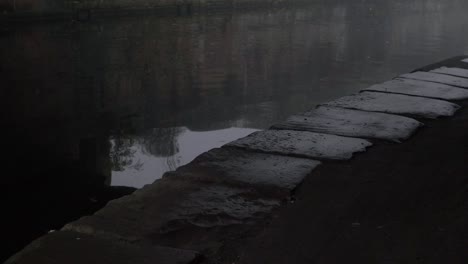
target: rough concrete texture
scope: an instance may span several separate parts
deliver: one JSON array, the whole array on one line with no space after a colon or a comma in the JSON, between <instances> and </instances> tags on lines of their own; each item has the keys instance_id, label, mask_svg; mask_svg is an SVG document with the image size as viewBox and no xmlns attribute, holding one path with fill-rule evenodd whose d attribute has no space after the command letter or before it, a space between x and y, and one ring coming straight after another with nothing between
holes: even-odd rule
<instances>
[{"instance_id":1,"label":"rough concrete texture","mask_svg":"<svg viewBox=\"0 0 468 264\"><path fill-rule=\"evenodd\" d=\"M467 78L468 78L468 70L460 68L446 67L440 67L442 68L435 69L430 71L430 72L442 74L450 75L458 77Z\"/></svg>"},{"instance_id":2,"label":"rough concrete texture","mask_svg":"<svg viewBox=\"0 0 468 264\"><path fill-rule=\"evenodd\" d=\"M463 88L468 88L468 79L443 74L427 72L412 72L414 73L405 74L398 76L401 78L419 80L438 83L450 85Z\"/></svg>"},{"instance_id":3,"label":"rough concrete texture","mask_svg":"<svg viewBox=\"0 0 468 264\"><path fill-rule=\"evenodd\" d=\"M312 111L289 117L286 122L275 125L271 129L283 129L309 131L330 134L354 137L373 138L399 142L408 138L423 124L411 118L381 113L368 112L341 108L325 107L322 106Z\"/></svg>"},{"instance_id":4,"label":"rough concrete texture","mask_svg":"<svg viewBox=\"0 0 468 264\"><path fill-rule=\"evenodd\" d=\"M35 241L24 250L7 260L5 264L13 264L17 263L26 264L126 264L132 263L145 264L187 264L194 263L199 258L199 254L194 251L155 246L131 244L116 240L105 239L68 231L51 233Z\"/></svg>"},{"instance_id":5,"label":"rough concrete texture","mask_svg":"<svg viewBox=\"0 0 468 264\"><path fill-rule=\"evenodd\" d=\"M408 79L395 79L383 83L374 85L367 88L363 89L363 91L374 91L392 93L402 94L426 97L439 99L450 100L459 100L468 99L468 89L459 88L448 85L423 81Z\"/></svg>"},{"instance_id":6,"label":"rough concrete texture","mask_svg":"<svg viewBox=\"0 0 468 264\"><path fill-rule=\"evenodd\" d=\"M257 218L262 218L264 214L280 204L279 200L259 196L257 192L249 188L239 188L222 185L199 183L188 181L181 181L167 177L137 191L133 194L110 202L107 206L91 216L84 217L65 226L64 229L82 233L121 239L128 241L140 241L156 235L181 229L190 226L206 227L225 226L236 224L247 223Z\"/></svg>"},{"instance_id":7,"label":"rough concrete texture","mask_svg":"<svg viewBox=\"0 0 468 264\"><path fill-rule=\"evenodd\" d=\"M368 111L383 112L397 114L402 114L419 116L427 118L435 118L443 116L451 116L459 109L458 105L448 102L440 100L418 97L404 95L375 92L363 92L355 95L342 97L333 101L323 104L326 106L338 107L361 110Z\"/></svg>"},{"instance_id":8,"label":"rough concrete texture","mask_svg":"<svg viewBox=\"0 0 468 264\"><path fill-rule=\"evenodd\" d=\"M194 161L187 165L178 168L175 172L167 173L164 177L176 177L181 180L185 179L216 183L233 184L237 186L249 186L261 189L277 189L284 190L286 195L297 186L303 179L307 175L321 163L310 159L251 152L245 150L233 148L217 148L198 156Z\"/></svg>"},{"instance_id":9,"label":"rough concrete texture","mask_svg":"<svg viewBox=\"0 0 468 264\"><path fill-rule=\"evenodd\" d=\"M255 132L248 136L232 142L224 146L236 147L268 153L277 153L283 155L299 156L301 157L340 160L350 159L354 152L362 152L368 147L372 145L370 142L362 139L351 138L305 131L281 130L268 130L264 131Z\"/></svg>"}]
</instances>

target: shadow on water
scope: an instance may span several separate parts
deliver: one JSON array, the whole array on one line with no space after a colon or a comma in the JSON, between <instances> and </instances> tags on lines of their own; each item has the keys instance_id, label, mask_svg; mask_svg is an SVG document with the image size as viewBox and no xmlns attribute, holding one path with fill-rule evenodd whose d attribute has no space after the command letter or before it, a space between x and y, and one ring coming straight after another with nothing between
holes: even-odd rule
<instances>
[{"instance_id":1,"label":"shadow on water","mask_svg":"<svg viewBox=\"0 0 468 264\"><path fill-rule=\"evenodd\" d=\"M396 75L447 57L468 52L468 25L464 11L468 4L461 0L437 1L419 0L391 1L373 0L359 1L315 1L307 7L175 18L139 17L105 20L91 20L85 23L53 23L38 25L0 25L0 113L2 124L2 207L7 247L2 250L2 258L9 256L34 238L81 216L92 213L113 199L126 194L161 177L163 173L189 162L202 152L271 125L294 113L310 109L317 104L358 90L371 84L389 79Z\"/></svg>"}]
</instances>

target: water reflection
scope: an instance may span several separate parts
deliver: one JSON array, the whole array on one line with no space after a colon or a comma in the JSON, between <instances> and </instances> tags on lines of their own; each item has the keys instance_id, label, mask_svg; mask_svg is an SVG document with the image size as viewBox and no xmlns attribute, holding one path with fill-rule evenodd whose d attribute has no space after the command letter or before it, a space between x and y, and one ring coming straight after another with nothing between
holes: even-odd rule
<instances>
[{"instance_id":1,"label":"water reflection","mask_svg":"<svg viewBox=\"0 0 468 264\"><path fill-rule=\"evenodd\" d=\"M171 128L163 129L158 128L150 130L147 134L140 137L126 137L128 138L116 137L111 139L111 151L110 155L112 162L112 178L111 185L116 186L130 186L139 188L161 177L165 172L173 170L180 166L187 164L200 154L213 148L219 147L231 141L250 134L258 129L238 128L231 128L202 132L192 131L184 127Z\"/></svg>"},{"instance_id":2,"label":"water reflection","mask_svg":"<svg viewBox=\"0 0 468 264\"><path fill-rule=\"evenodd\" d=\"M318 103L344 95L423 65L448 57L468 52L468 22L465 18L468 2L464 0L373 0L359 1L337 0L317 0L305 6L252 12L215 14L204 16L170 18L142 17L95 20L84 23L70 22L34 25L0 25L0 114L2 122L2 146L6 156L2 170L4 188L2 205L9 213L7 226L26 226L32 229L24 233L38 235L102 206L110 199L129 193L132 189L119 189L114 185L141 186L152 181L164 172L185 163L201 152L256 129L262 129L294 113L312 108ZM21 245L31 239L26 236L25 240L17 239ZM11 231L11 236L18 237L18 232Z\"/></svg>"}]
</instances>

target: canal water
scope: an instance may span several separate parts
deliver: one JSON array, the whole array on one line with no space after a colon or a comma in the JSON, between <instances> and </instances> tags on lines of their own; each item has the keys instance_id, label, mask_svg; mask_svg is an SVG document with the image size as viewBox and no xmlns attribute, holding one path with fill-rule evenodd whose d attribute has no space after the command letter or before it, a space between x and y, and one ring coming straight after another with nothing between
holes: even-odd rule
<instances>
[{"instance_id":1,"label":"canal water","mask_svg":"<svg viewBox=\"0 0 468 264\"><path fill-rule=\"evenodd\" d=\"M4 256L12 253L32 238L100 208L109 200L129 193L161 177L164 173L189 162L199 154L260 129L264 129L294 113L310 109L322 102L355 92L362 88L416 68L448 57L468 53L468 2L464 0L358 0L315 0L306 6L252 11L215 13L203 16L98 18L83 22L69 21L45 23L0 24L0 102L2 122L3 184L2 202L9 239L14 245Z\"/></svg>"}]
</instances>

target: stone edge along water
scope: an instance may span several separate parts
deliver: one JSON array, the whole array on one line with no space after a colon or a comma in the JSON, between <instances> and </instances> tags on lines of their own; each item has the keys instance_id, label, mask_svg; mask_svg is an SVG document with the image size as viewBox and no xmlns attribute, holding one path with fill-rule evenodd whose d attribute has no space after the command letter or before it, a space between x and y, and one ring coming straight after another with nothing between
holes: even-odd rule
<instances>
[{"instance_id":1,"label":"stone edge along water","mask_svg":"<svg viewBox=\"0 0 468 264\"><path fill-rule=\"evenodd\" d=\"M421 97L381 92L372 92L364 91L354 95L345 96L322 105L326 106L351 109L373 112L380 112L392 114L403 115L417 116L425 118L436 118L446 116L451 116L459 109L458 105L446 101Z\"/></svg>"},{"instance_id":2,"label":"stone edge along water","mask_svg":"<svg viewBox=\"0 0 468 264\"><path fill-rule=\"evenodd\" d=\"M222 149L214 149L200 155L195 160L132 194L113 201L93 215L84 217L65 226L62 230L45 236L35 241L23 250L9 259L6 263L33 263L30 256L44 256L50 261L65 263L82 263L86 257L82 252L88 245L79 243L81 237L96 247L88 249L116 256L101 256L108 260L114 258L116 263L122 263L129 251L135 261L142 254L152 260L164 263L194 263L199 257L198 252L142 243L157 230L166 230L168 234L179 227L190 225L201 227L228 226L232 224L244 224L258 221L287 199L293 189L321 163L315 159L348 160L356 152L362 152L373 144L366 139L380 139L398 142L408 139L423 123L404 115L432 118L454 115L459 106L443 100L462 100L467 98L466 92L460 88L468 88L468 70L442 67L429 72L416 72L401 75L394 80L370 87L355 95L346 96L320 106L314 110L290 117L283 123L275 125L269 130L254 133L246 137L227 144ZM463 58L460 62L468 62L468 58ZM216 216L209 219L202 216Z\"/></svg>"},{"instance_id":3,"label":"stone edge along water","mask_svg":"<svg viewBox=\"0 0 468 264\"><path fill-rule=\"evenodd\" d=\"M468 99L468 90L447 85L443 84L417 80L409 79L402 79L398 78L396 79L379 84L373 85L360 91L382 92L408 95L426 97L435 99L448 100L463 100Z\"/></svg>"},{"instance_id":4,"label":"stone edge along water","mask_svg":"<svg viewBox=\"0 0 468 264\"><path fill-rule=\"evenodd\" d=\"M411 73L400 75L399 78L407 79L411 79L424 81L449 85L462 88L468 88L468 79L460 77L455 77L455 76L437 73L431 72L426 72L419 71Z\"/></svg>"},{"instance_id":5,"label":"stone edge along water","mask_svg":"<svg viewBox=\"0 0 468 264\"><path fill-rule=\"evenodd\" d=\"M382 113L370 112L341 108L320 106L314 110L289 117L285 122L272 126L271 129L280 129L309 131L328 134L333 134L350 137L386 140L396 142L400 142L410 137L418 127L422 126L422 123L411 118L395 115Z\"/></svg>"}]
</instances>

